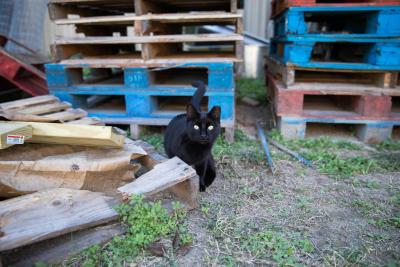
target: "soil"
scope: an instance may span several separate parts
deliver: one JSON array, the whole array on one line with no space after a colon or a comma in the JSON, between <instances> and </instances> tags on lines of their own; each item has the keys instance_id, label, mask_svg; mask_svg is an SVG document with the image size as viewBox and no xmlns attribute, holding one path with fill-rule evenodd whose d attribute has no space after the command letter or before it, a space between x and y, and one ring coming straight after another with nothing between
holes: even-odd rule
<instances>
[{"instance_id":1,"label":"soil","mask_svg":"<svg viewBox=\"0 0 400 267\"><path fill-rule=\"evenodd\" d=\"M298 263L310 266L383 266L387 265L400 266L400 226L388 223L389 219L399 215L399 204L393 204L393 197L400 192L400 173L360 175L350 180L360 181L359 186L346 180L335 179L288 159L275 159L277 172L275 176L270 173L265 162L259 162L250 158L242 160L226 158L218 162L219 175L207 192L200 194L200 208L189 213L189 230L194 236L194 241L188 253L183 256L173 256L169 258L149 257L142 259L138 266L172 265L185 266L270 266L278 265L274 260L256 255L241 247L241 241L251 233L267 229L272 229L289 237L298 234L311 242L314 248L312 252L297 256ZM237 117L238 127L255 138L255 121L266 121L267 107L261 106L256 108L238 105Z\"/></svg>"}]
</instances>

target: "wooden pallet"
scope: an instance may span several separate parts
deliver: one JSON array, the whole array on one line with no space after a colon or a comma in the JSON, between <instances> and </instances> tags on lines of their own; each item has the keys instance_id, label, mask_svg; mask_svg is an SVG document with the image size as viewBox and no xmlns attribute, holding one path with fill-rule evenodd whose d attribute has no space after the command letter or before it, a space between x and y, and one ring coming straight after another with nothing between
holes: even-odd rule
<instances>
[{"instance_id":1,"label":"wooden pallet","mask_svg":"<svg viewBox=\"0 0 400 267\"><path fill-rule=\"evenodd\" d=\"M285 87L289 88L293 87L306 89L310 89L315 86L315 83L319 83L317 86L319 90L337 90L341 91L350 90L365 90L369 92L374 91L381 93L379 89L386 88L393 88L397 91L391 91L393 94L400 91L399 86L398 72L371 70L332 69L322 68L306 68L290 65L286 65L271 57L266 57L266 71L270 72L275 78L281 81Z\"/></svg>"},{"instance_id":2,"label":"wooden pallet","mask_svg":"<svg viewBox=\"0 0 400 267\"><path fill-rule=\"evenodd\" d=\"M61 37L56 40L52 50L54 60L62 60L62 64L86 63L89 67L94 62L102 62L111 58L118 65L160 64L179 61L205 61L209 58L221 61L241 61L243 55L242 38L243 27L241 15L236 13L236 0L230 0L194 2L190 1L167 1L153 0L149 1L135 0L135 10L128 13L116 10L114 13L106 14L87 13L87 10L96 10L95 5L98 1L93 1L91 5L79 5L79 1L53 1L49 6L51 17L56 25L71 25L75 27L77 35L73 37ZM194 34L189 31L192 26L201 26L204 25L229 25L235 27L231 34L214 34L210 33ZM199 44L204 43L217 45L207 52L186 51L188 46L194 43ZM79 60L70 58L79 54ZM130 6L133 10L133 0ZM181 12L193 11L187 14ZM138 45L142 45L139 51Z\"/></svg>"},{"instance_id":3,"label":"wooden pallet","mask_svg":"<svg viewBox=\"0 0 400 267\"><path fill-rule=\"evenodd\" d=\"M356 39L357 38L397 38L400 34L400 27L397 23L400 19L400 6L364 6L350 7L347 6L343 7L292 7L280 15L274 18L274 37L294 36L331 38L333 40L340 38Z\"/></svg>"},{"instance_id":4,"label":"wooden pallet","mask_svg":"<svg viewBox=\"0 0 400 267\"><path fill-rule=\"evenodd\" d=\"M71 108L71 104L65 101L61 101L56 97L52 95L43 95L45 96L40 96L2 103L0 103L0 116L14 120L36 121L43 122L60 122L70 124L100 125L105 125L100 119L87 117L88 113L81 109L75 109Z\"/></svg>"},{"instance_id":5,"label":"wooden pallet","mask_svg":"<svg viewBox=\"0 0 400 267\"><path fill-rule=\"evenodd\" d=\"M383 39L376 38L372 39L368 38L352 38L344 37L332 38L323 36L302 38L304 37L292 37L288 36L283 38L272 38L270 48L270 56L288 65L293 65L306 68L322 68L339 69L362 70L400 71L400 40L396 39Z\"/></svg>"},{"instance_id":6,"label":"wooden pallet","mask_svg":"<svg viewBox=\"0 0 400 267\"><path fill-rule=\"evenodd\" d=\"M26 63L15 57L0 47L0 77L3 77L15 86L29 94L33 96L43 95L48 93L46 82L45 75L42 71L31 65Z\"/></svg>"},{"instance_id":7,"label":"wooden pallet","mask_svg":"<svg viewBox=\"0 0 400 267\"><path fill-rule=\"evenodd\" d=\"M393 5L400 5L400 0L337 0L333 1L307 0L273 0L271 3L272 17L275 17L288 8L293 7L301 7L305 6L314 7L341 7L362 6L370 6Z\"/></svg>"},{"instance_id":8,"label":"wooden pallet","mask_svg":"<svg viewBox=\"0 0 400 267\"><path fill-rule=\"evenodd\" d=\"M400 107L400 89L384 89L376 88L373 90L365 86L349 86L344 85L341 89L337 89L337 84L329 84L329 87L316 83L311 84L306 88L306 84L294 86L289 89L285 88L282 83L274 78L271 74L267 73L268 93L273 100L275 112L278 116L301 116L309 118L338 119L370 120L393 121L400 121L400 115L399 111Z\"/></svg>"}]
</instances>

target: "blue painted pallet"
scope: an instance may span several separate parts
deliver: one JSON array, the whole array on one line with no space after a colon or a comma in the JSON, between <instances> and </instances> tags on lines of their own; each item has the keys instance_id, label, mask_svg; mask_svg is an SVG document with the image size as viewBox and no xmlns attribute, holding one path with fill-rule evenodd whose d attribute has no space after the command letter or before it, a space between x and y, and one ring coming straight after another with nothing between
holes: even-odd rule
<instances>
[{"instance_id":1,"label":"blue painted pallet","mask_svg":"<svg viewBox=\"0 0 400 267\"><path fill-rule=\"evenodd\" d=\"M393 127L400 126L400 121L391 121L369 120L356 120L338 119L316 118L294 117L287 116L289 117L279 117L278 122L278 127L282 135L288 138L306 138L307 123L312 123L331 124L335 125L344 124L351 124L356 126L356 134L359 139L365 142L381 142L391 137Z\"/></svg>"},{"instance_id":2,"label":"blue painted pallet","mask_svg":"<svg viewBox=\"0 0 400 267\"><path fill-rule=\"evenodd\" d=\"M177 100L180 97L189 97L194 94L195 90L193 87L192 90L161 91L155 90L139 90L128 92L114 91L110 90L107 92L92 92L84 90L78 90L73 92L56 90L50 92L61 100L70 102L76 108L80 107L85 109L89 112L89 116L93 116L106 119L170 119L179 114L185 112L185 104L181 105L179 110L164 110L159 102L166 97L172 97ZM208 98L208 111L214 106L221 106L221 119L225 121L233 121L235 108L234 93L230 92L207 91L205 96ZM100 96L108 95L117 96L122 96L123 100L123 104L109 108L105 108L101 106L90 108L86 108L86 100L88 96Z\"/></svg>"},{"instance_id":3,"label":"blue painted pallet","mask_svg":"<svg viewBox=\"0 0 400 267\"><path fill-rule=\"evenodd\" d=\"M91 92L105 92L109 91L118 92L129 92L139 90L158 90L162 91L179 90L191 90L191 75L187 73L188 71L203 70L201 77L207 84L209 91L217 90L218 91L233 91L234 85L234 76L233 63L224 62L222 63L186 63L163 68L133 68L127 67L122 69L122 77L116 84L115 79L110 79L110 82L104 81L94 84L86 84L82 81L83 69L87 67L85 64L71 68L62 64L48 64L45 66L48 85L51 91L69 91L73 92L77 90ZM186 80L185 84L164 83L159 83L153 78L156 73L171 71L175 72L167 75L172 76L171 79L179 79Z\"/></svg>"},{"instance_id":4,"label":"blue painted pallet","mask_svg":"<svg viewBox=\"0 0 400 267\"><path fill-rule=\"evenodd\" d=\"M276 37L291 36L318 37L331 38L345 38L349 40L353 38L388 38L400 36L400 6L347 6L342 7L293 7L288 9L283 13L274 19L274 32Z\"/></svg>"},{"instance_id":5,"label":"blue painted pallet","mask_svg":"<svg viewBox=\"0 0 400 267\"><path fill-rule=\"evenodd\" d=\"M270 51L270 56L285 64L306 68L348 69L355 70L400 70L400 44L399 40L394 40L382 42L375 42L364 39L358 40L353 39L351 42L341 42L337 43L328 41L315 37L309 39L307 38L287 37L289 38L275 38L271 40ZM322 55L330 50L331 55L336 55L340 54L339 58L323 60L324 56L313 58L317 54ZM351 58L357 54L359 57L351 62Z\"/></svg>"}]
</instances>

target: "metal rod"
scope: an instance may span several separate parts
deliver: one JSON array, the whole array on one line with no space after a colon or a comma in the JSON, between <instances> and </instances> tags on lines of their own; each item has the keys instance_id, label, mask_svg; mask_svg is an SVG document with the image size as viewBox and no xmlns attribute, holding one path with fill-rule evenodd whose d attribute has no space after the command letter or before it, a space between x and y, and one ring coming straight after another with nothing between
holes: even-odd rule
<instances>
[{"instance_id":1,"label":"metal rod","mask_svg":"<svg viewBox=\"0 0 400 267\"><path fill-rule=\"evenodd\" d=\"M262 128L258 122L256 124L258 135L260 139L265 152L267 161L269 165L269 167L273 175L275 174L275 169L269 149L267 140Z\"/></svg>"},{"instance_id":2,"label":"metal rod","mask_svg":"<svg viewBox=\"0 0 400 267\"><path fill-rule=\"evenodd\" d=\"M291 150L273 140L269 140L270 143L279 149L295 158L305 165L311 168L313 168L313 167L312 163L303 157L298 153Z\"/></svg>"}]
</instances>

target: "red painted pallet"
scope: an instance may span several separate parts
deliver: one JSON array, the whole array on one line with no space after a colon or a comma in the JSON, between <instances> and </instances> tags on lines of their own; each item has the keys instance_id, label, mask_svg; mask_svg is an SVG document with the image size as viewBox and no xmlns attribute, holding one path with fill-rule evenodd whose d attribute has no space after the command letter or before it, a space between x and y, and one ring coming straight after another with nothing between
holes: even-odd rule
<instances>
[{"instance_id":1,"label":"red painted pallet","mask_svg":"<svg viewBox=\"0 0 400 267\"><path fill-rule=\"evenodd\" d=\"M43 72L31 65L25 63L10 54L2 48L0 46L0 75L19 88L24 91L33 96L48 94L48 92L45 75Z\"/></svg>"},{"instance_id":2,"label":"red painted pallet","mask_svg":"<svg viewBox=\"0 0 400 267\"><path fill-rule=\"evenodd\" d=\"M375 120L384 121L400 121L400 88L394 89L387 89L375 88L375 90L365 90L364 85L347 85L343 85L339 90L335 86L315 83L303 84L289 89L285 88L282 82L276 79L269 73L267 73L268 93L273 100L275 112L277 116L298 116L310 118L327 119Z\"/></svg>"},{"instance_id":3,"label":"red painted pallet","mask_svg":"<svg viewBox=\"0 0 400 267\"><path fill-rule=\"evenodd\" d=\"M290 7L313 6L361 6L392 5L400 5L400 0L273 0L271 3L271 8L272 12L271 17L273 17L279 14L286 9Z\"/></svg>"}]
</instances>

